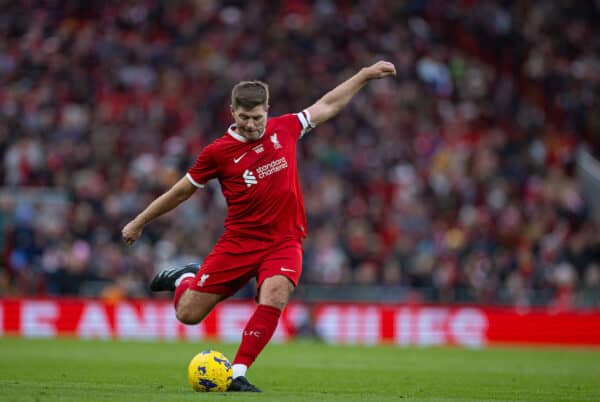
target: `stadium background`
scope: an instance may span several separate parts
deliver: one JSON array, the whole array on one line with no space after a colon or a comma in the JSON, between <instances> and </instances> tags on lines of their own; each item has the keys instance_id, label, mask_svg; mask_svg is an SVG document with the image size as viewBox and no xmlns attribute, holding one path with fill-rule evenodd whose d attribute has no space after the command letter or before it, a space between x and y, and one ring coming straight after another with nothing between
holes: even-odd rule
<instances>
[{"instance_id":1,"label":"stadium background","mask_svg":"<svg viewBox=\"0 0 600 402\"><path fill-rule=\"evenodd\" d=\"M335 119L319 127L300 143L299 160L310 234L305 243L304 274L294 302L309 308L293 333L325 337L312 317L332 302L383 303L376 311L383 341L397 339L404 313L420 316L424 305L435 306L432 322L442 314L445 328L451 328L456 307L476 306L486 314L501 305L504 312L529 311L546 316L549 323L558 311L581 325L590 343L600 343L597 315L600 302L600 166L600 62L599 3L570 1L228 1L31 1L0 3L0 291L5 331L43 337L61 333L64 322L49 332L38 320L59 316L73 305L53 299L57 295L78 304L91 297L92 319L97 319L94 301L124 306L126 320L143 322L129 332L141 334L154 313L141 312L151 302L147 284L158 269L203 259L222 232L225 205L215 182L173 212L148 226L137 246L128 249L119 237L122 226L184 173L202 147L221 134L230 122L228 97L232 86L242 79L261 79L271 84L271 115L300 111L357 69L381 58L395 63L398 77L371 84ZM370 314L362 315L363 304L350 305L350 317L358 317L359 336L346 328L348 339L369 342ZM389 314L398 318L391 336L382 323ZM254 297L251 285L236 295L240 300ZM117 326L112 310L106 310L106 321ZM33 319L31 334L19 323ZM345 312L334 319L346 322ZM102 327L90 335L103 336Z\"/></svg>"}]
</instances>

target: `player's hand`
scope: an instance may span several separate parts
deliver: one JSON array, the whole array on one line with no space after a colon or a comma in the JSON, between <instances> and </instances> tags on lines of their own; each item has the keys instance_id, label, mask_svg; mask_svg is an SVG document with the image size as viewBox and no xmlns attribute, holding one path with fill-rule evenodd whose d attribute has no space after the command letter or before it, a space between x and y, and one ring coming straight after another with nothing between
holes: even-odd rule
<instances>
[{"instance_id":1,"label":"player's hand","mask_svg":"<svg viewBox=\"0 0 600 402\"><path fill-rule=\"evenodd\" d=\"M378 62L370 66L364 68L368 80L375 79L379 79L388 76L392 75L396 75L396 71L395 66L391 62L383 61L378 61Z\"/></svg>"},{"instance_id":2,"label":"player's hand","mask_svg":"<svg viewBox=\"0 0 600 402\"><path fill-rule=\"evenodd\" d=\"M122 230L122 236L124 240L127 245L131 245L141 237L143 226L141 226L134 220L126 225Z\"/></svg>"}]
</instances>

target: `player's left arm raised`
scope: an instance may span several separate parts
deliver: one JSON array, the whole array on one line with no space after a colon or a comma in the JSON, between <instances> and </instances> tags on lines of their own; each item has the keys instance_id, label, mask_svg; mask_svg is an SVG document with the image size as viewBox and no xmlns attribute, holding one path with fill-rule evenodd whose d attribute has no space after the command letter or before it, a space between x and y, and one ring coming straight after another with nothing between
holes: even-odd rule
<instances>
[{"instance_id":1,"label":"player's left arm raised","mask_svg":"<svg viewBox=\"0 0 600 402\"><path fill-rule=\"evenodd\" d=\"M391 62L383 61L379 61L372 65L363 68L350 78L343 82L327 93L314 104L307 109L312 126L318 125L328 120L338 114L349 102L360 89L371 80L383 78L392 75L396 74L395 66Z\"/></svg>"}]
</instances>

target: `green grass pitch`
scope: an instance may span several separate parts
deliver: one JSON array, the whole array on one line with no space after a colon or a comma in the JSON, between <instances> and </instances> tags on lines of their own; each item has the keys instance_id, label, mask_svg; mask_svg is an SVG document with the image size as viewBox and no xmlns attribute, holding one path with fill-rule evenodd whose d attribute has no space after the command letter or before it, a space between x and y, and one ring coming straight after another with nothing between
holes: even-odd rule
<instances>
[{"instance_id":1,"label":"green grass pitch","mask_svg":"<svg viewBox=\"0 0 600 402\"><path fill-rule=\"evenodd\" d=\"M239 400L320 402L327 401L562 401L600 401L600 349L500 348L473 350L454 348L399 348L391 346L366 347L334 346L311 343L270 344L249 372L249 379L264 390L263 394L195 393L187 383L186 372L188 361L199 351L210 348L221 351L232 359L237 345L215 343L85 341L64 339L58 340L28 340L0 337L0 401L75 401L82 402L105 401L235 401Z\"/></svg>"}]
</instances>

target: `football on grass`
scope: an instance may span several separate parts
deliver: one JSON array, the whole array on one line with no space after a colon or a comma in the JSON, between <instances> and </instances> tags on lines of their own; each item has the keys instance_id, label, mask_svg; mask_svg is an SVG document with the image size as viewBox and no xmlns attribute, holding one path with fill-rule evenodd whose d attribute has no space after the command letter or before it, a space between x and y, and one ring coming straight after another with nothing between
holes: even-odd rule
<instances>
[{"instance_id":1,"label":"football on grass","mask_svg":"<svg viewBox=\"0 0 600 402\"><path fill-rule=\"evenodd\" d=\"M202 392L223 392L227 390L232 381L232 367L228 359L220 352L212 350L206 350L194 356L190 362L188 368L188 380L195 391Z\"/></svg>"}]
</instances>

